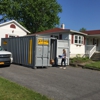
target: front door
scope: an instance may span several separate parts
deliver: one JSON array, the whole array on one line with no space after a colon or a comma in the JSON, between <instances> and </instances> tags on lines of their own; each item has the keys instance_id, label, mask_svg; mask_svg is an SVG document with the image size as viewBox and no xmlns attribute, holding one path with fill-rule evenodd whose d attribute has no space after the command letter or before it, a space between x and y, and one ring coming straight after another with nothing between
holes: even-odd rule
<instances>
[{"instance_id":1,"label":"front door","mask_svg":"<svg viewBox=\"0 0 100 100\"><path fill-rule=\"evenodd\" d=\"M100 46L99 39L98 38L94 38L93 41L93 45L96 45L96 50L99 51L100 50Z\"/></svg>"}]
</instances>

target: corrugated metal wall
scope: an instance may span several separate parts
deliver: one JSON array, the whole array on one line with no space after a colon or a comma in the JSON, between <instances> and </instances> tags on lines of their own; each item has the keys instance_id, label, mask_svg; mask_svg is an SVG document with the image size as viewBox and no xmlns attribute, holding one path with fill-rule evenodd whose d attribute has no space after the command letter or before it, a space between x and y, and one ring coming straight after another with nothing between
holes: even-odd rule
<instances>
[{"instance_id":1,"label":"corrugated metal wall","mask_svg":"<svg viewBox=\"0 0 100 100\"><path fill-rule=\"evenodd\" d=\"M36 36L27 36L25 37L9 38L3 38L2 41L2 45L4 48L5 49L8 51L12 52L13 56L13 63L20 64L34 68L39 66L43 66L41 67L46 66L46 67L51 65L49 64L50 60L50 38L44 37L40 38L42 37Z\"/></svg>"}]
</instances>

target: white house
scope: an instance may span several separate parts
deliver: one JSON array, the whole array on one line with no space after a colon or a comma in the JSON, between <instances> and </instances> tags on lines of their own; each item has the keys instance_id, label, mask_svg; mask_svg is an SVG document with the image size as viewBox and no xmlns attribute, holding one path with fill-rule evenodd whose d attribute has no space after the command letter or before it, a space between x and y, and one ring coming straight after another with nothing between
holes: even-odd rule
<instances>
[{"instance_id":1,"label":"white house","mask_svg":"<svg viewBox=\"0 0 100 100\"><path fill-rule=\"evenodd\" d=\"M44 36L56 37L54 38L65 40L65 39L69 39L70 41L70 57L74 57L78 54L80 54L80 56L84 56L86 53L86 49L85 51L86 47L85 44L86 46L86 40L87 34L82 32L75 31L68 29L64 29L63 27L61 28L55 28L41 32L35 33L36 34Z\"/></svg>"},{"instance_id":2,"label":"white house","mask_svg":"<svg viewBox=\"0 0 100 100\"><path fill-rule=\"evenodd\" d=\"M1 38L5 38L14 37L24 36L28 34L29 33L31 33L29 31L17 22L14 20L13 20L0 24L0 46L1 44Z\"/></svg>"},{"instance_id":3,"label":"white house","mask_svg":"<svg viewBox=\"0 0 100 100\"><path fill-rule=\"evenodd\" d=\"M99 52L100 54L100 30L93 30L81 32L72 30L70 29L66 29L64 28L64 24L62 24L61 28L55 28L51 29L36 33L34 33L38 35L45 36L54 37L58 39L63 40L67 39L70 40L70 57L73 58L71 57L76 57L76 56L78 53L81 57L88 56L90 59L94 53L98 53ZM32 35L34 35L33 33Z\"/></svg>"}]
</instances>

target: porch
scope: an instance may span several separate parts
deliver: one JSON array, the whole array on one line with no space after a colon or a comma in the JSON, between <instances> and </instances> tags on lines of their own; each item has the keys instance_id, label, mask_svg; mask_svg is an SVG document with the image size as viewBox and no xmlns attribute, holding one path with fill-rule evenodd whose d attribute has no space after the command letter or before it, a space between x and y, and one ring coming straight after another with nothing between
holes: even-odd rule
<instances>
[{"instance_id":1,"label":"porch","mask_svg":"<svg viewBox=\"0 0 100 100\"><path fill-rule=\"evenodd\" d=\"M86 46L85 51L86 57L87 55L90 59L92 57L94 53L100 53L100 36L88 36L86 39Z\"/></svg>"}]
</instances>

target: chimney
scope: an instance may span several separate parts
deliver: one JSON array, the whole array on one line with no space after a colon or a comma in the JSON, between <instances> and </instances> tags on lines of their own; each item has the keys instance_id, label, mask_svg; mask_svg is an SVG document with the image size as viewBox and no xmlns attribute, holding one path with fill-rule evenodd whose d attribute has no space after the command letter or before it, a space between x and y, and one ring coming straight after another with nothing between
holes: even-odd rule
<instances>
[{"instance_id":1,"label":"chimney","mask_svg":"<svg viewBox=\"0 0 100 100\"><path fill-rule=\"evenodd\" d=\"M65 24L61 24L61 28L64 29L65 29Z\"/></svg>"}]
</instances>

